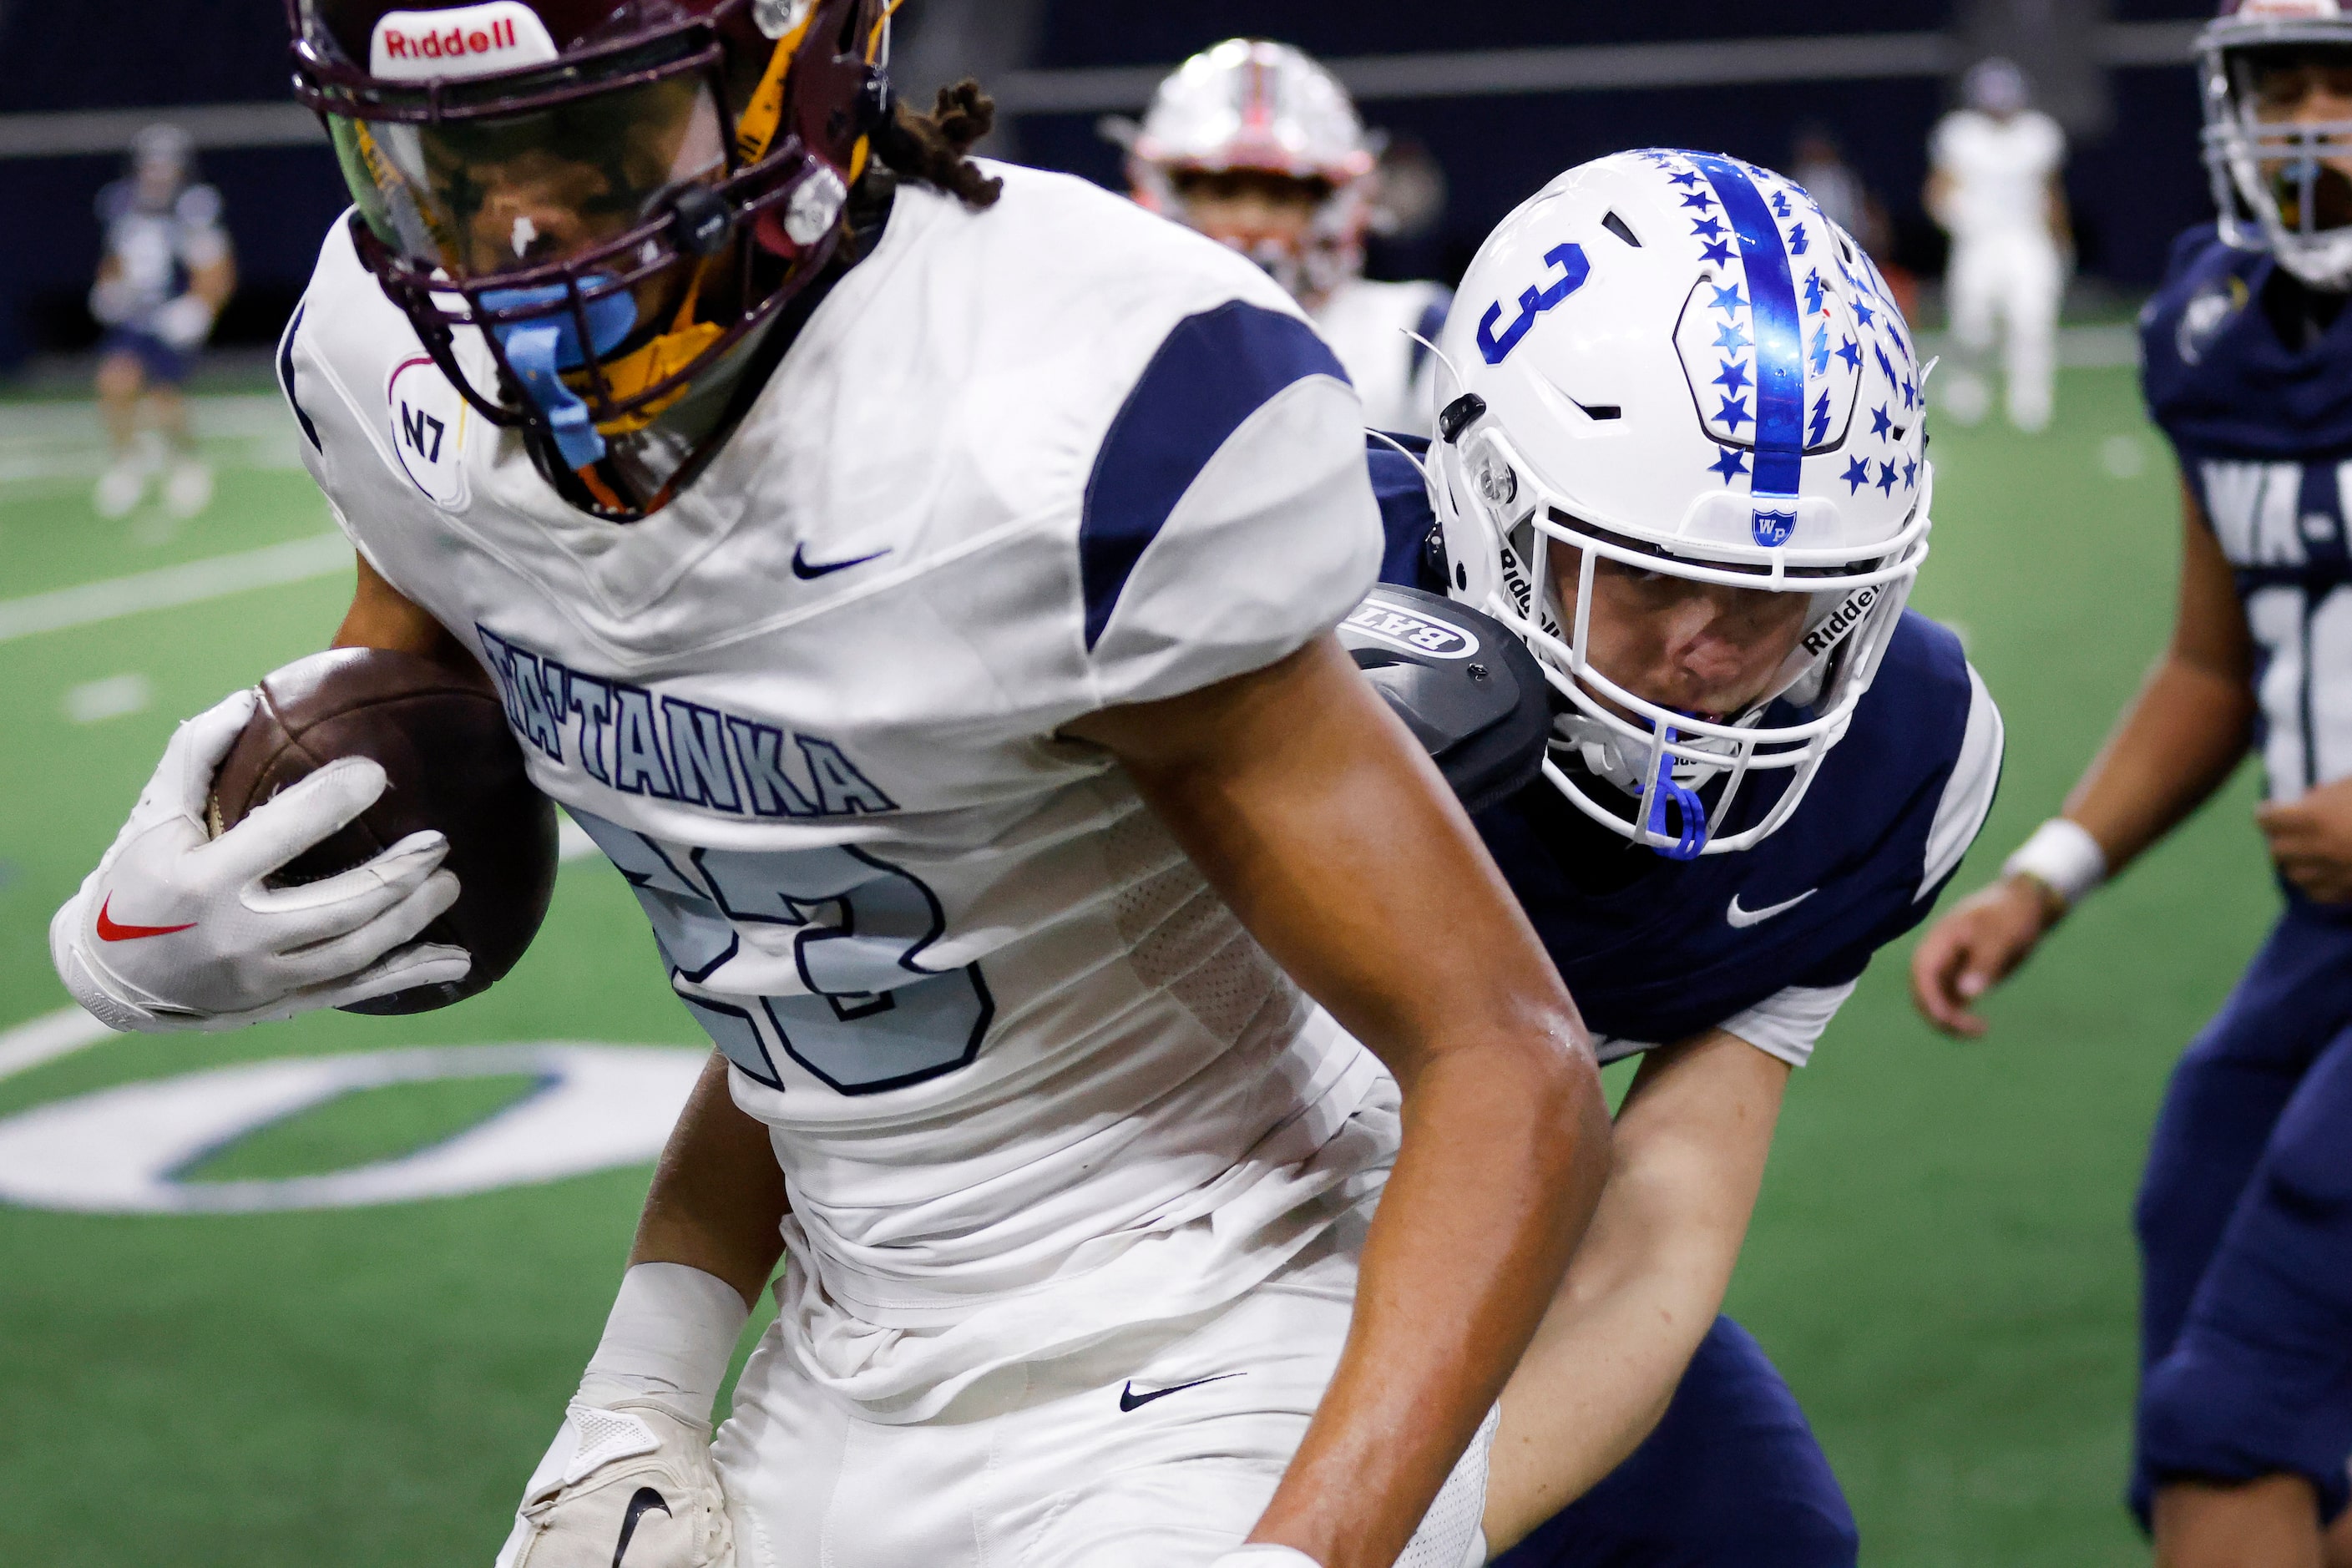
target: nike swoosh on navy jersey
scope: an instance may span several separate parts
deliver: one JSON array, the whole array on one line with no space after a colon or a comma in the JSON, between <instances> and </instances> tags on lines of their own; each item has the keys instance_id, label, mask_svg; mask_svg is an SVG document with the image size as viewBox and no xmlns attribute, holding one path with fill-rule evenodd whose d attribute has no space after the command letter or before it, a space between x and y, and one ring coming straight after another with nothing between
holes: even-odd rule
<instances>
[{"instance_id":1,"label":"nike swoosh on navy jersey","mask_svg":"<svg viewBox=\"0 0 2352 1568\"><path fill-rule=\"evenodd\" d=\"M1130 1412L1155 1400L1210 1383L1225 1380L1243 1374L1234 1373L1212 1376L1139 1394L1133 1390L1131 1381L1124 1385L1119 1400L1121 1413Z\"/></svg>"},{"instance_id":2,"label":"nike swoosh on navy jersey","mask_svg":"<svg viewBox=\"0 0 2352 1568\"><path fill-rule=\"evenodd\" d=\"M1744 929L1763 922L1790 909L1811 898L1820 889L1816 888L1803 892L1792 898L1759 910L1749 910L1742 908L1737 893L1733 895L1727 909L1726 919L1732 927Z\"/></svg>"},{"instance_id":3,"label":"nike swoosh on navy jersey","mask_svg":"<svg viewBox=\"0 0 2352 1568\"><path fill-rule=\"evenodd\" d=\"M890 552L887 548L866 555L846 560L825 563L808 563L804 557L804 545L797 545L790 566L795 576L803 580L812 580L870 562Z\"/></svg>"}]
</instances>

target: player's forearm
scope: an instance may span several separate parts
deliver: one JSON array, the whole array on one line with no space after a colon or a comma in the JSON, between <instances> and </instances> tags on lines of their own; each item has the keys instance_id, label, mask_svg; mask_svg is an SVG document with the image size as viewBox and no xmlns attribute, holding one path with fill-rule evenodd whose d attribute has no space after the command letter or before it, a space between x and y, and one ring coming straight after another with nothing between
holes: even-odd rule
<instances>
[{"instance_id":1,"label":"player's forearm","mask_svg":"<svg viewBox=\"0 0 2352 1568\"><path fill-rule=\"evenodd\" d=\"M2063 814L2087 830L2099 844L2110 873L2122 868L2189 815L2227 780L2248 747L2256 707L2244 680L2196 664L2175 652L2160 661L2102 750L2067 798Z\"/></svg>"},{"instance_id":2,"label":"player's forearm","mask_svg":"<svg viewBox=\"0 0 2352 1568\"><path fill-rule=\"evenodd\" d=\"M1405 1089L1403 1143L1363 1252L1354 1318L1334 1379L1253 1540L1292 1545L1328 1568L1389 1568L1517 1363L1598 1200L1606 1171L1607 1120L1587 1056L1565 1017L1531 1023L1549 1038L1438 1053Z\"/></svg>"},{"instance_id":3,"label":"player's forearm","mask_svg":"<svg viewBox=\"0 0 2352 1568\"><path fill-rule=\"evenodd\" d=\"M190 278L190 292L204 302L208 309L217 313L234 294L236 283L236 271L233 260L225 257L219 260L194 270Z\"/></svg>"},{"instance_id":4,"label":"player's forearm","mask_svg":"<svg viewBox=\"0 0 2352 1568\"><path fill-rule=\"evenodd\" d=\"M729 1092L726 1058L713 1052L667 1143L646 1201L629 1261L681 1263L723 1279L752 1303L772 1275L782 1252L781 1222L789 1210L789 1196L765 1126L736 1108Z\"/></svg>"},{"instance_id":5,"label":"player's forearm","mask_svg":"<svg viewBox=\"0 0 2352 1568\"><path fill-rule=\"evenodd\" d=\"M1694 1353L1720 1309L1749 1220L1790 1068L1727 1031L1716 1029L1649 1056L1616 1121L1608 1188L1539 1330L1506 1389L1485 1514L1489 1547L1500 1552L1596 1484L1638 1447L1664 1412Z\"/></svg>"}]
</instances>

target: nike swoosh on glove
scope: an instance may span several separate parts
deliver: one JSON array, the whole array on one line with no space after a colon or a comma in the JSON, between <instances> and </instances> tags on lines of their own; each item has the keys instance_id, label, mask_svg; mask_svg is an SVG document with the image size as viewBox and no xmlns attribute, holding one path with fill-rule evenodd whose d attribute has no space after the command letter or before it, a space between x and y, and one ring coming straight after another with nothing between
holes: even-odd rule
<instances>
[{"instance_id":1,"label":"nike swoosh on glove","mask_svg":"<svg viewBox=\"0 0 2352 1568\"><path fill-rule=\"evenodd\" d=\"M111 1028L128 1031L216 1030L353 1003L414 986L463 978L471 966L464 949L415 940L458 897L455 875L440 868L448 846L440 833L412 834L359 868L302 886L271 889L267 878L353 820L383 794L388 781L380 764L355 757L330 762L213 839L204 821L212 781L259 700L247 689L180 725L113 847L50 923L51 952L60 977L76 1000Z\"/></svg>"},{"instance_id":2,"label":"nike swoosh on glove","mask_svg":"<svg viewBox=\"0 0 2352 1568\"><path fill-rule=\"evenodd\" d=\"M654 1401L622 1401L604 1408L573 1401L553 1444L531 1478L510 1533L494 1568L730 1568L735 1555L720 1482L710 1457L711 1427L686 1420Z\"/></svg>"}]
</instances>

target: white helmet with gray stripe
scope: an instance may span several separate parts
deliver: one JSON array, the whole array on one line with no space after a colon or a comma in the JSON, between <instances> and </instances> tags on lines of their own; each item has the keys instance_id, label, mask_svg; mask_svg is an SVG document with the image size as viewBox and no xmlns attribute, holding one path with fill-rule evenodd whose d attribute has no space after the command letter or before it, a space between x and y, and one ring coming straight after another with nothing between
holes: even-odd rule
<instances>
[{"instance_id":1,"label":"white helmet with gray stripe","mask_svg":"<svg viewBox=\"0 0 2352 1568\"><path fill-rule=\"evenodd\" d=\"M1507 218L1482 247L1465 277L1442 345L1456 382L1442 415L1431 474L1454 596L1501 618L1528 641L1563 701L1546 774L1586 816L1675 858L1746 848L1786 822L1869 687L1927 550L1931 472L1924 456L1922 373L1907 329L1874 266L1799 186L1770 172L1715 153L1647 149L1602 158L1563 174ZM1602 557L1700 582L1811 596L1804 634L1762 700L1739 715L1685 715L1622 689L1590 663L1592 571ZM1549 552L1563 545L1580 552L1578 615L1563 616Z\"/></svg>"}]
</instances>

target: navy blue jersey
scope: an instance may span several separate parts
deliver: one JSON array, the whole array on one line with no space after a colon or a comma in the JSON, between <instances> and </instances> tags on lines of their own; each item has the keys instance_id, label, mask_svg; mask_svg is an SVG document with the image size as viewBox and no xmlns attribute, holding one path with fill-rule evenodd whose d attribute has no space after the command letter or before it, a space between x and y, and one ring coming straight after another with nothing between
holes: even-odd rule
<instances>
[{"instance_id":1,"label":"navy blue jersey","mask_svg":"<svg viewBox=\"0 0 2352 1568\"><path fill-rule=\"evenodd\" d=\"M1544 780L1474 818L1487 846L1535 925L1608 1058L1725 1025L1791 988L1834 993L1857 979L1875 951L1921 921L1980 827L1999 776L2000 717L1952 633L1920 616L1906 614L1844 739L1829 752L1810 791L1788 822L1748 850L1673 861L1592 823ZM1407 458L1374 443L1369 458L1388 536L1385 570L1412 585L1443 590L1426 541L1435 523L1418 473ZM1777 784L1752 808L1769 809Z\"/></svg>"},{"instance_id":2,"label":"navy blue jersey","mask_svg":"<svg viewBox=\"0 0 2352 1568\"><path fill-rule=\"evenodd\" d=\"M2291 799L2315 785L2352 774L2352 595L2342 592L2352 574L2347 542L2344 469L2352 460L2352 316L2340 295L2316 295L2280 269L2269 254L2232 248L2208 225L2176 240L2164 284L2142 312L2143 385L2151 416L2174 445L2183 474L2232 568L2257 653L2258 742L2273 799Z\"/></svg>"}]
</instances>

